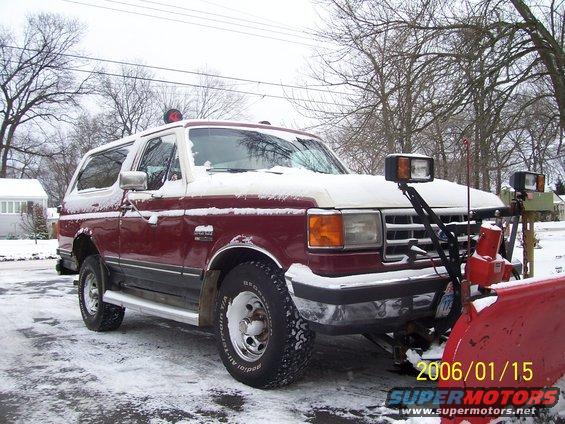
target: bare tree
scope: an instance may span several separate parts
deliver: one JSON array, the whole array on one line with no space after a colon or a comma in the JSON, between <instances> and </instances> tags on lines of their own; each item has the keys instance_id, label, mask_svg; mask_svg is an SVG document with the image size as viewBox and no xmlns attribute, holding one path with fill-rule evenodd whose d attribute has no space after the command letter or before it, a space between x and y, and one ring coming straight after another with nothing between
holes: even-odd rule
<instances>
[{"instance_id":1,"label":"bare tree","mask_svg":"<svg viewBox=\"0 0 565 424\"><path fill-rule=\"evenodd\" d=\"M180 110L187 119L244 119L247 106L247 99L245 95L238 93L232 85L217 77L218 73L205 67L199 69L200 74L198 78L192 86L183 87L167 86L162 86L159 91L159 97L163 112L169 109L174 108Z\"/></svg>"},{"instance_id":2,"label":"bare tree","mask_svg":"<svg viewBox=\"0 0 565 424\"><path fill-rule=\"evenodd\" d=\"M565 5L563 1L558 1L552 0L549 5L549 10L544 17L548 25L544 24L543 19L535 15L531 7L521 0L511 0L512 4L523 19L523 26L543 63L550 78L552 85L554 97L558 107L561 128L565 130L565 55L564 51L565 41Z\"/></svg>"},{"instance_id":3,"label":"bare tree","mask_svg":"<svg viewBox=\"0 0 565 424\"><path fill-rule=\"evenodd\" d=\"M556 99L556 85L564 73L558 69L563 51L563 3L552 2L548 13L539 18L529 14L529 22L512 4L524 7L524 2L503 3L490 0L466 0L456 3L445 0L327 0L332 10L327 27L319 35L342 48L320 55L320 63L312 71L313 79L326 86L345 88L347 92L339 101L350 105L322 110L315 101L302 103L302 110L319 116L326 125L333 128L334 147L351 158L348 162L352 168L372 173L381 170L383 155L397 151L422 151L440 157L438 171L446 177L459 180L462 161L461 138L468 138L472 143L474 186L485 189L500 188L506 170L516 164L517 152L510 137L523 123L522 118L539 102L544 103L549 95ZM546 65L535 39L538 33L543 35L553 70ZM551 118L544 113L545 123L559 121L563 108L558 103ZM550 145L549 151L559 154L563 130ZM551 155L543 154L545 161Z\"/></svg>"},{"instance_id":4,"label":"bare tree","mask_svg":"<svg viewBox=\"0 0 565 424\"><path fill-rule=\"evenodd\" d=\"M85 113L76 119L69 128L64 130L60 128L53 132L46 135L49 140L49 146L44 157L40 158L38 165L32 168L31 177L39 179L49 196L50 205L57 205L61 203L67 188L80 161L86 152L105 143L113 141L116 136L107 128L101 115L90 116Z\"/></svg>"},{"instance_id":5,"label":"bare tree","mask_svg":"<svg viewBox=\"0 0 565 424\"><path fill-rule=\"evenodd\" d=\"M106 132L105 137L117 139L146 129L158 121L158 117L161 113L158 106L158 97L153 81L154 75L144 67L123 65L119 73L115 75L105 73L101 73L98 80L99 84L97 92L101 99L100 105L104 111L103 115L104 127L100 129Z\"/></svg>"},{"instance_id":6,"label":"bare tree","mask_svg":"<svg viewBox=\"0 0 565 424\"><path fill-rule=\"evenodd\" d=\"M437 119L461 105L464 93L460 86L461 81L455 78L457 61L445 54L434 54L446 41L408 26L393 26L392 22L399 13L408 21L422 21L431 25L440 5L431 2L405 3L406 8L399 9L387 2L367 1L329 0L334 12L326 30L319 35L342 47L332 53L320 54L320 64L312 70L314 79L326 86L345 88L348 95L341 99L350 104L321 111L315 101L302 103L302 111L322 112L313 115L333 126L339 125L343 148L335 147L358 158L360 150L364 152L363 159L369 159L370 165L361 167L370 172L376 172L381 168L385 154L397 151L410 152L424 147L418 135L424 131Z\"/></svg>"},{"instance_id":7,"label":"bare tree","mask_svg":"<svg viewBox=\"0 0 565 424\"><path fill-rule=\"evenodd\" d=\"M70 105L77 105L77 96L87 92L85 81L77 81L72 70L77 61L64 54L76 46L82 34L82 26L75 20L70 20L54 14L37 14L29 17L22 37L18 37L4 29L0 29L0 114L1 118L0 129L0 177L6 177L10 155L13 151L25 154L32 154L40 152L39 146L28 146L18 145L16 136L17 130L20 126L34 122L55 120L64 118L64 109Z\"/></svg>"}]
</instances>

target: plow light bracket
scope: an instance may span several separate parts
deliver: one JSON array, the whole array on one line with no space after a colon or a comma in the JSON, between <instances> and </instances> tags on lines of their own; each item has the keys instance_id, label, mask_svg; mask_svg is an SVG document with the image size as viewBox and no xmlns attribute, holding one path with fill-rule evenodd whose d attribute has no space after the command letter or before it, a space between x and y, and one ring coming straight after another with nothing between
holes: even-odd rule
<instances>
[{"instance_id":1,"label":"plow light bracket","mask_svg":"<svg viewBox=\"0 0 565 424\"><path fill-rule=\"evenodd\" d=\"M531 191L544 192L545 188L545 176L546 175L523 171L519 171L512 174L509 182L511 187L517 192Z\"/></svg>"},{"instance_id":2,"label":"plow light bracket","mask_svg":"<svg viewBox=\"0 0 565 424\"><path fill-rule=\"evenodd\" d=\"M385 179L388 181L408 183L428 182L434 180L434 161L431 157L413 154L390 154L385 159Z\"/></svg>"}]
</instances>

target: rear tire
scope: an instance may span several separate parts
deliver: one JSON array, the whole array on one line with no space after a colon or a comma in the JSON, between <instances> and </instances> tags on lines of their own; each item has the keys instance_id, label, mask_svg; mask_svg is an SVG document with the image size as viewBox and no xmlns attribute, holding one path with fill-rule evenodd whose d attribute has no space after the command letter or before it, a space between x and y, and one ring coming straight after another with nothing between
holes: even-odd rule
<instances>
[{"instance_id":1,"label":"rear tire","mask_svg":"<svg viewBox=\"0 0 565 424\"><path fill-rule=\"evenodd\" d=\"M253 387L266 389L285 386L299 379L303 374L311 358L315 336L314 332L310 330L307 322L301 317L290 296L281 270L265 262L254 262L242 263L230 271L221 284L216 302L215 317L215 329L219 354L227 370L236 380Z\"/></svg>"},{"instance_id":2,"label":"rear tire","mask_svg":"<svg viewBox=\"0 0 565 424\"><path fill-rule=\"evenodd\" d=\"M87 328L93 331L109 331L117 329L121 325L124 315L125 308L103 302L103 294L106 288L108 279L106 269L102 266L100 255L92 255L87 257L81 265L78 284L78 295L81 314L84 322Z\"/></svg>"}]
</instances>

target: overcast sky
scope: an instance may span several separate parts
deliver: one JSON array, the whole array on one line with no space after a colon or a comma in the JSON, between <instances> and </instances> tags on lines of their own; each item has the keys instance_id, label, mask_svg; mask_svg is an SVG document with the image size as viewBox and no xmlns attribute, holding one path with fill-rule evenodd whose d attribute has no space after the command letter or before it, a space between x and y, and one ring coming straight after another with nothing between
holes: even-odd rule
<instances>
[{"instance_id":1,"label":"overcast sky","mask_svg":"<svg viewBox=\"0 0 565 424\"><path fill-rule=\"evenodd\" d=\"M21 28L27 14L40 11L50 11L78 18L87 26L86 34L80 47L83 53L100 58L143 62L150 65L192 70L207 66L223 75L257 80L288 83L293 84L301 79L313 53L313 48L307 44L317 44L309 35L297 31L310 30L319 24L319 14L324 12L309 0L152 0L77 0L73 2L62 0L0 0L0 24L17 30ZM251 96L247 113L253 121L268 120L275 124L284 124L292 126L304 126L307 122L298 115L286 100ZM251 83L236 83L239 90L280 95L285 95L280 88ZM194 78L185 74L158 72L156 76L175 81L194 82ZM212 19L225 21L298 35L298 37L278 33L261 31L212 21ZM261 33L264 37L241 34L233 31ZM227 31L200 26L194 24L207 25L231 29ZM295 42L284 42L265 37L284 38ZM177 13L167 13L146 8L171 10ZM138 14L127 13L103 8L127 10ZM187 15L200 16L202 20ZM186 21L191 23L178 22L174 20Z\"/></svg>"}]
</instances>

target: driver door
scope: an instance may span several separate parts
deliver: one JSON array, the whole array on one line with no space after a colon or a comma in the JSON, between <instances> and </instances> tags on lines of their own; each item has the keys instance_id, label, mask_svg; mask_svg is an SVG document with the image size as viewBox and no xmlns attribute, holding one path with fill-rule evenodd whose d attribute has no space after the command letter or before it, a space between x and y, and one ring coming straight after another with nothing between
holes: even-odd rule
<instances>
[{"instance_id":1,"label":"driver door","mask_svg":"<svg viewBox=\"0 0 565 424\"><path fill-rule=\"evenodd\" d=\"M195 276L183 273L183 263L185 254L186 226L183 218L184 214L182 199L186 192L187 181L186 174L181 158L182 129L171 129L162 133L150 135L141 140L140 147L141 155L136 159L133 169L147 173L147 191L126 191L125 210L120 217L120 265L126 278L126 288L138 295L165 303L182 306L186 304L186 296ZM127 205L128 199L133 208Z\"/></svg>"}]
</instances>

